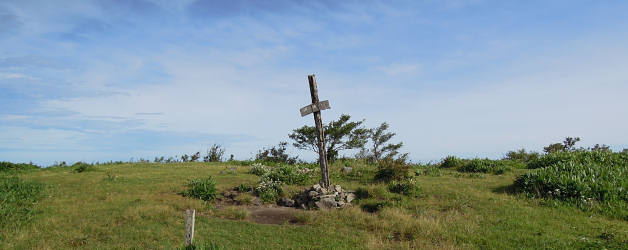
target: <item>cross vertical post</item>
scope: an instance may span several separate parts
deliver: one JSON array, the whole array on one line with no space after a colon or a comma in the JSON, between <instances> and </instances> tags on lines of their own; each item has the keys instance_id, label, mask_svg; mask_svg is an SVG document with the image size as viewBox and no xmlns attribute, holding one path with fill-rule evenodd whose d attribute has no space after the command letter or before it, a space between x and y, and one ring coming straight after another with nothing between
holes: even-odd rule
<instances>
[{"instance_id":1,"label":"cross vertical post","mask_svg":"<svg viewBox=\"0 0 628 250\"><path fill-rule=\"evenodd\" d=\"M314 112L313 112L315 124L317 130L318 136L318 142L319 160L321 171L322 178L321 183L324 188L328 188L330 185L325 144L325 139L323 125L321 115L321 108L313 108ZM312 102L312 107L317 107L319 104L318 91L315 76L313 73L312 75L308 75L309 84Z\"/></svg>"}]
</instances>

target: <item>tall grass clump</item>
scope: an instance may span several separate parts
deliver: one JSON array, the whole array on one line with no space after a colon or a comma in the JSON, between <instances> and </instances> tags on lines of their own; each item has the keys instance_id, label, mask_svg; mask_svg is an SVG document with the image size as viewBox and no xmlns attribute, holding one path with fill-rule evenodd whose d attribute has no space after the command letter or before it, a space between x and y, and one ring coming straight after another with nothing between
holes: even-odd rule
<instances>
[{"instance_id":1,"label":"tall grass clump","mask_svg":"<svg viewBox=\"0 0 628 250\"><path fill-rule=\"evenodd\" d=\"M628 156L607 151L578 151L574 152L558 152L549 154L542 157L533 166L538 169L518 177L514 183L514 188L530 197L537 198L548 198L561 200L576 204L580 206L586 205L590 207L597 204L599 208L611 214L628 220Z\"/></svg>"},{"instance_id":2,"label":"tall grass clump","mask_svg":"<svg viewBox=\"0 0 628 250\"><path fill-rule=\"evenodd\" d=\"M506 162L498 160L482 159L473 159L466 163L462 166L457 169L461 172L476 173L483 173L502 174L511 169L504 163Z\"/></svg>"},{"instance_id":3,"label":"tall grass clump","mask_svg":"<svg viewBox=\"0 0 628 250\"><path fill-rule=\"evenodd\" d=\"M186 185L187 189L181 193L182 195L188 197L197 198L206 201L212 201L216 196L216 186L215 182L211 176L204 179L197 179L189 180Z\"/></svg>"},{"instance_id":4,"label":"tall grass clump","mask_svg":"<svg viewBox=\"0 0 628 250\"><path fill-rule=\"evenodd\" d=\"M36 182L24 181L16 177L0 177L0 228L4 228L10 225L18 225L29 221L32 217L34 212L33 207L36 202L42 197L44 187L43 184Z\"/></svg>"}]
</instances>

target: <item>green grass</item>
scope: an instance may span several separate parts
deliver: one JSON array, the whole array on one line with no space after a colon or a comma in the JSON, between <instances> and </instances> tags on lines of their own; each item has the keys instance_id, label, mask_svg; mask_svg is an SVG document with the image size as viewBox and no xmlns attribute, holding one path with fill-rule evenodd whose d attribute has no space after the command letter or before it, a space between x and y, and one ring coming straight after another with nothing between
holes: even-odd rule
<instances>
[{"instance_id":1,"label":"green grass","mask_svg":"<svg viewBox=\"0 0 628 250\"><path fill-rule=\"evenodd\" d=\"M25 181L13 176L0 176L0 230L5 231L10 231L30 221L34 215L35 211L33 209L36 202L41 198L44 187L41 183L30 181ZM0 239L4 239L4 235L0 235Z\"/></svg>"},{"instance_id":2,"label":"green grass","mask_svg":"<svg viewBox=\"0 0 628 250\"><path fill-rule=\"evenodd\" d=\"M46 184L45 197L37 201L32 207L37 213L29 222L14 229L0 231L0 249L66 249L70 248L91 249L164 249L167 245L180 246L183 241L184 211L189 208L197 210L195 242L208 242L225 249L359 249L460 248L525 249L554 248L565 249L598 248L620 249L628 247L628 222L565 204L548 203L521 195L508 194L507 189L517 177L531 170L518 169L499 175L486 175L482 178L472 178L453 169L440 169L439 175L423 175L414 177L422 191L420 196L408 196L390 192L386 183L374 183L373 178L377 167L351 161L352 173L346 174L341 170L347 163L331 165L330 174L333 184L341 184L345 189L361 190L369 195L361 198L350 208L328 211L300 211L297 215L300 224L269 225L252 223L246 220L246 212L241 209L223 210L203 201L179 195L188 179L212 176L219 192L243 184L259 183L260 177L248 173L248 166L237 166L234 173L226 173L229 163L191 163L157 164L143 163L95 166L89 171L76 174L69 168L44 169L16 173L20 180ZM316 181L311 179L307 184L284 186L285 194L289 195ZM362 205L381 204L378 212L363 212Z\"/></svg>"}]
</instances>

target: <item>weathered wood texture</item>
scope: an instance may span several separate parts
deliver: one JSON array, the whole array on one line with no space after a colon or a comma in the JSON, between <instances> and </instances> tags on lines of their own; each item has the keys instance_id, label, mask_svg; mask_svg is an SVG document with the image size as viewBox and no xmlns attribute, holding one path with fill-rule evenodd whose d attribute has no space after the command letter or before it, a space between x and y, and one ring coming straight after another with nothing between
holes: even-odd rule
<instances>
[{"instance_id":1,"label":"weathered wood texture","mask_svg":"<svg viewBox=\"0 0 628 250\"><path fill-rule=\"evenodd\" d=\"M314 112L315 112L323 110L330 109L329 101L327 100L314 104L311 104L304 107L300 109L300 112L302 117L310 114Z\"/></svg>"},{"instance_id":2,"label":"weathered wood texture","mask_svg":"<svg viewBox=\"0 0 628 250\"><path fill-rule=\"evenodd\" d=\"M195 215L195 210L193 209L188 209L187 211L186 209L185 224L185 246L187 247L193 244L194 231Z\"/></svg>"},{"instance_id":3,"label":"weathered wood texture","mask_svg":"<svg viewBox=\"0 0 628 250\"><path fill-rule=\"evenodd\" d=\"M321 171L322 178L321 183L323 187L328 188L330 185L325 146L325 140L321 115L320 109L317 111L313 111L314 115L314 119L316 127L318 134L318 143L319 159ZM318 92L315 75L309 75L308 77L311 96L313 106L319 104Z\"/></svg>"}]
</instances>

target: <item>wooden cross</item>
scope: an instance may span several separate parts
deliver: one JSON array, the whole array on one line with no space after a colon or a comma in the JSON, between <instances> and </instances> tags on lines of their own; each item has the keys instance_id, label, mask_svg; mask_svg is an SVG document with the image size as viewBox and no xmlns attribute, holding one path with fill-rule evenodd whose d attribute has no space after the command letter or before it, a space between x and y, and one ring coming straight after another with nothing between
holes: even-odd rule
<instances>
[{"instance_id":1,"label":"wooden cross","mask_svg":"<svg viewBox=\"0 0 628 250\"><path fill-rule=\"evenodd\" d=\"M318 145L319 159L322 177L321 184L324 188L329 188L330 185L325 146L325 140L321 115L321 111L326 109L330 109L329 102L328 100L323 101L319 102L317 86L316 82L315 75L309 75L308 77L311 96L312 104L306 106L300 109L300 112L302 117L312 113L314 114L314 118L315 124L318 134Z\"/></svg>"}]
</instances>

